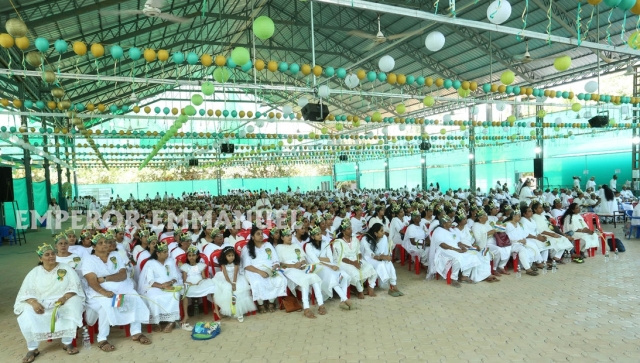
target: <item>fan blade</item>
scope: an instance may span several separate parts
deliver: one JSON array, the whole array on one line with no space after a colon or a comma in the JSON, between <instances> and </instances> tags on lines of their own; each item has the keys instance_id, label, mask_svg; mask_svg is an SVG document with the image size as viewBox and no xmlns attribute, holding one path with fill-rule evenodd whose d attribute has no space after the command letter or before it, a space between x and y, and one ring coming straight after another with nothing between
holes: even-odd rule
<instances>
[{"instance_id":1,"label":"fan blade","mask_svg":"<svg viewBox=\"0 0 640 363\"><path fill-rule=\"evenodd\" d=\"M156 17L169 21L179 23L186 23L192 20L192 19L175 16L171 14L161 13L160 15L159 13Z\"/></svg>"},{"instance_id":2,"label":"fan blade","mask_svg":"<svg viewBox=\"0 0 640 363\"><path fill-rule=\"evenodd\" d=\"M386 36L387 40L393 40L401 38L414 36L420 34L424 32L424 30L428 27L424 27L414 31L397 34L391 35L387 37Z\"/></svg>"},{"instance_id":3,"label":"fan blade","mask_svg":"<svg viewBox=\"0 0 640 363\"><path fill-rule=\"evenodd\" d=\"M144 13L140 10L135 10L131 9L133 10L101 10L100 13L101 15L110 16L130 16L143 14Z\"/></svg>"},{"instance_id":4,"label":"fan blade","mask_svg":"<svg viewBox=\"0 0 640 363\"><path fill-rule=\"evenodd\" d=\"M165 0L147 0L146 5L157 8L161 8L167 5L167 1Z\"/></svg>"},{"instance_id":5,"label":"fan blade","mask_svg":"<svg viewBox=\"0 0 640 363\"><path fill-rule=\"evenodd\" d=\"M516 55L512 57L514 60L521 61L526 58L525 57L524 55Z\"/></svg>"},{"instance_id":6,"label":"fan blade","mask_svg":"<svg viewBox=\"0 0 640 363\"><path fill-rule=\"evenodd\" d=\"M365 52L370 50L377 46L377 45L382 43L373 41L372 43L367 46L367 47L362 50L365 51Z\"/></svg>"},{"instance_id":7,"label":"fan blade","mask_svg":"<svg viewBox=\"0 0 640 363\"><path fill-rule=\"evenodd\" d=\"M346 33L347 34L352 36L361 37L359 38L373 39L377 38L377 36L372 34L366 33L362 31L357 30L353 30Z\"/></svg>"}]
</instances>

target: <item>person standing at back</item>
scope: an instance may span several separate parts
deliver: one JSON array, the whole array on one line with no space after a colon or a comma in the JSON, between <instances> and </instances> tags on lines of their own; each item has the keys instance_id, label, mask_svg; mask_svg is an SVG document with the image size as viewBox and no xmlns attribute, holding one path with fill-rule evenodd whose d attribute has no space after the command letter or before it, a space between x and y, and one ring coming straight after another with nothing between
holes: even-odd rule
<instances>
[{"instance_id":1,"label":"person standing at back","mask_svg":"<svg viewBox=\"0 0 640 363\"><path fill-rule=\"evenodd\" d=\"M595 181L595 177L592 176L587 182L586 185L585 190L590 189L588 188L593 188L595 190L596 185Z\"/></svg>"},{"instance_id":2,"label":"person standing at back","mask_svg":"<svg viewBox=\"0 0 640 363\"><path fill-rule=\"evenodd\" d=\"M617 189L617 179L618 179L617 175L614 174L611 180L610 181L609 186L611 190L616 191Z\"/></svg>"}]
</instances>

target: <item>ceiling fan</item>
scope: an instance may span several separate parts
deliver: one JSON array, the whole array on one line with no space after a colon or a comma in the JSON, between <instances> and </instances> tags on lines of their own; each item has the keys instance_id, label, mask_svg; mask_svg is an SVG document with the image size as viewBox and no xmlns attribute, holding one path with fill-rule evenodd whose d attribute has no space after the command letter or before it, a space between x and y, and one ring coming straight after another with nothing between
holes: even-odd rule
<instances>
[{"instance_id":1,"label":"ceiling fan","mask_svg":"<svg viewBox=\"0 0 640 363\"><path fill-rule=\"evenodd\" d=\"M101 14L106 15L144 15L148 17L157 18L172 22L181 23L185 23L191 21L191 19L187 18L180 17L170 14L162 12L161 8L167 6L166 0L146 0L146 1L142 10L104 10L100 11Z\"/></svg>"},{"instance_id":2,"label":"ceiling fan","mask_svg":"<svg viewBox=\"0 0 640 363\"><path fill-rule=\"evenodd\" d=\"M563 54L556 55L540 58L535 58L530 56L528 44L529 39L525 39L525 50L524 54L520 55L513 56L513 58L516 62L513 64L527 64L533 61L544 60L553 60L562 55ZM616 59L606 57L601 51L600 53L600 59L607 63L611 63Z\"/></svg>"},{"instance_id":3,"label":"ceiling fan","mask_svg":"<svg viewBox=\"0 0 640 363\"><path fill-rule=\"evenodd\" d=\"M363 50L369 50L378 45L388 41L404 38L412 36L417 35L423 32L427 27L420 28L414 31L391 35L387 37L381 31L380 19L380 15L378 15L377 22L378 26L378 30L377 34L372 34L359 30L352 30L347 32L348 35L354 36L366 39L370 39L374 41L366 48Z\"/></svg>"}]
</instances>

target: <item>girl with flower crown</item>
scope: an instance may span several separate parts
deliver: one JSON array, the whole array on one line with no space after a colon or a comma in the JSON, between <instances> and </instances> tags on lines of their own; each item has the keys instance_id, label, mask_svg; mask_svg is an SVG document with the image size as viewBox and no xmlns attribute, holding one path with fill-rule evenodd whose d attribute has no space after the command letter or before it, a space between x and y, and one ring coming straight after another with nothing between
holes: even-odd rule
<instances>
[{"instance_id":1,"label":"girl with flower crown","mask_svg":"<svg viewBox=\"0 0 640 363\"><path fill-rule=\"evenodd\" d=\"M213 297L216 304L219 308L221 314L228 316L236 316L239 322L243 322L243 315L256 309L251 293L251 288L244 276L243 270L241 267L241 259L234 247L228 246L224 246L220 260L221 272L216 274L213 279L216 293Z\"/></svg>"},{"instance_id":2,"label":"girl with flower crown","mask_svg":"<svg viewBox=\"0 0 640 363\"><path fill-rule=\"evenodd\" d=\"M342 271L351 277L351 285L355 286L358 292L358 299L364 299L364 290L363 283L368 280L368 293L371 298L376 296L374 289L378 275L373 267L367 262L363 260L360 247L360 241L353 236L350 220L344 218L338 229L337 239L333 242L333 257Z\"/></svg>"},{"instance_id":3,"label":"girl with flower crown","mask_svg":"<svg viewBox=\"0 0 640 363\"><path fill-rule=\"evenodd\" d=\"M180 269L185 286L184 296L187 297L182 299L183 311L187 311L188 305L188 298L194 298L206 297L211 301L213 301L212 295L215 293L215 287L213 281L206 277L206 273L207 267L204 263L200 261L200 254L196 246L188 246L187 253L186 262L180 266ZM188 314L184 314L184 317L181 322L181 329L190 331L191 327L187 322Z\"/></svg>"},{"instance_id":4,"label":"girl with flower crown","mask_svg":"<svg viewBox=\"0 0 640 363\"><path fill-rule=\"evenodd\" d=\"M397 289L397 282L396 271L392 261L391 250L387 236L385 235L383 226L379 223L374 223L361 240L361 251L364 259L374 267L379 278L382 284L389 284L388 294L394 297L398 297L404 295L401 291Z\"/></svg>"},{"instance_id":5,"label":"girl with flower crown","mask_svg":"<svg viewBox=\"0 0 640 363\"><path fill-rule=\"evenodd\" d=\"M147 261L151 255L151 253L149 250L151 242L157 243L157 237L155 234L151 236L149 230L140 230L139 233L139 238L136 243L134 247L131 255L133 260L135 264L134 269L134 281L138 281L140 276L141 271L143 267L143 263Z\"/></svg>"},{"instance_id":6,"label":"girl with flower crown","mask_svg":"<svg viewBox=\"0 0 640 363\"><path fill-rule=\"evenodd\" d=\"M160 243L150 257L141 273L138 283L138 292L142 295L146 296L145 302L150 312L149 319L149 324L157 324L156 331L162 330L163 332L168 333L172 331L174 323L180 319L179 301L182 293L180 289L182 286L182 274L178 271L175 260L169 256L168 247L166 243ZM167 322L163 328L160 324L162 322Z\"/></svg>"},{"instance_id":7,"label":"girl with flower crown","mask_svg":"<svg viewBox=\"0 0 640 363\"><path fill-rule=\"evenodd\" d=\"M77 274L72 272L73 268L67 264L56 261L56 255L52 246L47 243L38 248L37 252L41 262L28 273L23 282L16 298L14 309L21 331L27 342L28 352L22 362L32 362L40 353L38 349L39 341L61 338L64 350L70 355L76 354L80 351L71 344L76 335L77 329L83 325L82 315L85 296ZM55 316L55 326L51 324L53 316Z\"/></svg>"},{"instance_id":8,"label":"girl with flower crown","mask_svg":"<svg viewBox=\"0 0 640 363\"><path fill-rule=\"evenodd\" d=\"M307 266L306 261L307 257L301 244L292 242L292 231L284 228L281 232L283 243L275 247L281 261L280 265L283 269L288 281L289 289L294 292L298 286L300 287L304 312L304 316L311 318L316 318L309 308L309 299L310 287L313 288L318 305L318 313L323 316L327 313L323 303L324 300L320 286L322 282L321 278L315 273L317 265L312 264Z\"/></svg>"}]
</instances>

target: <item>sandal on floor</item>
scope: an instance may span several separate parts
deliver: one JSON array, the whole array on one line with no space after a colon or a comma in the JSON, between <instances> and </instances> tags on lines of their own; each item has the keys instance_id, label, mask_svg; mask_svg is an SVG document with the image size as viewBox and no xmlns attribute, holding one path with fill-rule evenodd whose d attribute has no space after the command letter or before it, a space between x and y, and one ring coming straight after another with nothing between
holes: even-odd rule
<instances>
[{"instance_id":1,"label":"sandal on floor","mask_svg":"<svg viewBox=\"0 0 640 363\"><path fill-rule=\"evenodd\" d=\"M266 313L266 308L265 310L264 304L262 305L257 305L258 313L262 314Z\"/></svg>"},{"instance_id":2,"label":"sandal on floor","mask_svg":"<svg viewBox=\"0 0 640 363\"><path fill-rule=\"evenodd\" d=\"M138 342L143 345L148 345L152 344L151 340L143 334L140 334L136 337L132 337L132 339L134 342Z\"/></svg>"},{"instance_id":3,"label":"sandal on floor","mask_svg":"<svg viewBox=\"0 0 640 363\"><path fill-rule=\"evenodd\" d=\"M498 272L502 275L510 275L510 273L504 269L500 269Z\"/></svg>"},{"instance_id":4,"label":"sandal on floor","mask_svg":"<svg viewBox=\"0 0 640 363\"><path fill-rule=\"evenodd\" d=\"M398 293L399 296L404 296L404 293L399 290L395 289L394 291Z\"/></svg>"},{"instance_id":5,"label":"sandal on floor","mask_svg":"<svg viewBox=\"0 0 640 363\"><path fill-rule=\"evenodd\" d=\"M34 350L30 350L25 356L22 361L24 363L29 363L34 361L35 359L40 353L38 349Z\"/></svg>"},{"instance_id":6,"label":"sandal on floor","mask_svg":"<svg viewBox=\"0 0 640 363\"><path fill-rule=\"evenodd\" d=\"M572 261L576 263L580 263L578 264L584 263L584 260L580 258L574 258Z\"/></svg>"},{"instance_id":7,"label":"sandal on floor","mask_svg":"<svg viewBox=\"0 0 640 363\"><path fill-rule=\"evenodd\" d=\"M451 284L452 287L459 288L461 287L461 284L457 281L452 281Z\"/></svg>"},{"instance_id":8,"label":"sandal on floor","mask_svg":"<svg viewBox=\"0 0 640 363\"><path fill-rule=\"evenodd\" d=\"M538 276L538 273L535 271L527 271L526 274L529 275L534 276Z\"/></svg>"},{"instance_id":9,"label":"sandal on floor","mask_svg":"<svg viewBox=\"0 0 640 363\"><path fill-rule=\"evenodd\" d=\"M192 331L192 327L188 322L184 322L180 324L180 328L183 330L188 331Z\"/></svg>"},{"instance_id":10,"label":"sandal on floor","mask_svg":"<svg viewBox=\"0 0 640 363\"><path fill-rule=\"evenodd\" d=\"M69 345L63 345L62 349L66 351L68 355L74 355L79 353L79 350L71 344L67 344Z\"/></svg>"},{"instance_id":11,"label":"sandal on floor","mask_svg":"<svg viewBox=\"0 0 640 363\"><path fill-rule=\"evenodd\" d=\"M237 318L238 322L242 323L244 320L244 319L243 315L241 315L237 316Z\"/></svg>"},{"instance_id":12,"label":"sandal on floor","mask_svg":"<svg viewBox=\"0 0 640 363\"><path fill-rule=\"evenodd\" d=\"M327 313L326 309L325 308L323 304L322 306L318 307L318 314L321 315L326 315Z\"/></svg>"},{"instance_id":13,"label":"sandal on floor","mask_svg":"<svg viewBox=\"0 0 640 363\"><path fill-rule=\"evenodd\" d=\"M398 297L400 296L397 291L389 290L388 291L388 295L392 296L393 297Z\"/></svg>"},{"instance_id":14,"label":"sandal on floor","mask_svg":"<svg viewBox=\"0 0 640 363\"><path fill-rule=\"evenodd\" d=\"M173 329L174 324L175 323L171 322L167 324L162 331L162 332L167 333L171 333Z\"/></svg>"},{"instance_id":15,"label":"sandal on floor","mask_svg":"<svg viewBox=\"0 0 640 363\"><path fill-rule=\"evenodd\" d=\"M351 310L351 307L344 302L341 302L339 305L340 308L344 310Z\"/></svg>"},{"instance_id":16,"label":"sandal on floor","mask_svg":"<svg viewBox=\"0 0 640 363\"><path fill-rule=\"evenodd\" d=\"M305 309L303 315L308 318L312 319L316 319L317 318L310 309Z\"/></svg>"},{"instance_id":17,"label":"sandal on floor","mask_svg":"<svg viewBox=\"0 0 640 363\"><path fill-rule=\"evenodd\" d=\"M268 303L268 310L270 313L274 313L276 310L275 302L273 303Z\"/></svg>"},{"instance_id":18,"label":"sandal on floor","mask_svg":"<svg viewBox=\"0 0 640 363\"><path fill-rule=\"evenodd\" d=\"M110 352L115 350L115 347L106 340L105 341L99 342L98 343L98 348L103 351L106 352Z\"/></svg>"}]
</instances>

